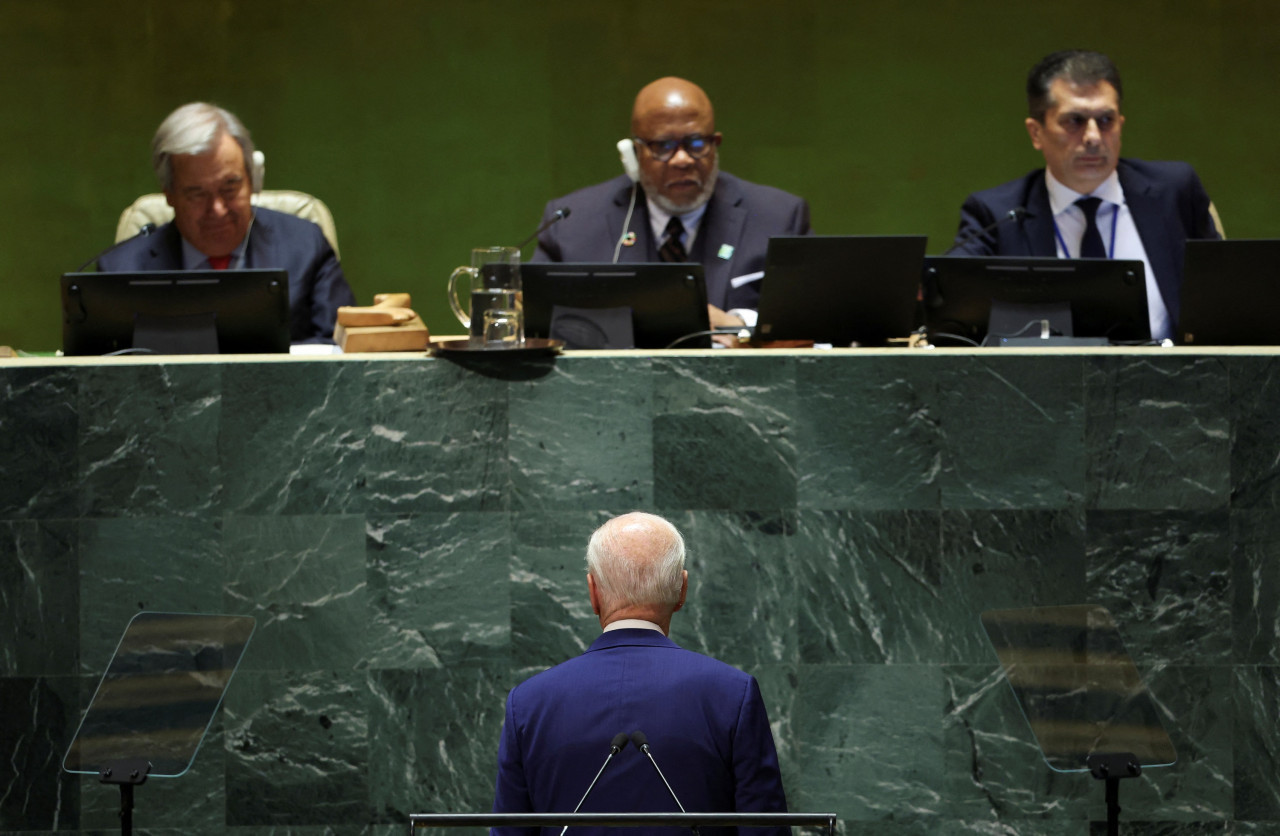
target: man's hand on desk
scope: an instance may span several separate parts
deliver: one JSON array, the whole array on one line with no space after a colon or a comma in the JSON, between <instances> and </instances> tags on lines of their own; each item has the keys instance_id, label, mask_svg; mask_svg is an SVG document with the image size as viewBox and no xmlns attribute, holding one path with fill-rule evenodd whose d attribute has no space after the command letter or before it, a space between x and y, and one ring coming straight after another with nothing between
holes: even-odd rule
<instances>
[{"instance_id":1,"label":"man's hand on desk","mask_svg":"<svg viewBox=\"0 0 1280 836\"><path fill-rule=\"evenodd\" d=\"M709 304L708 309L710 327L714 329L721 328L741 328L746 327L746 323L738 316L727 312ZM736 346L738 341L736 334L717 334L712 337L714 342L727 347Z\"/></svg>"}]
</instances>

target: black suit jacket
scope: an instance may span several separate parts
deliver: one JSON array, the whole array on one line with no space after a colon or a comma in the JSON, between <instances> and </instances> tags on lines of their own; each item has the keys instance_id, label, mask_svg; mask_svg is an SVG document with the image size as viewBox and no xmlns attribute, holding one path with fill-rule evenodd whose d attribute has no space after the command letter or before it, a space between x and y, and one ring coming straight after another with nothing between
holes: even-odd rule
<instances>
[{"instance_id":1,"label":"black suit jacket","mask_svg":"<svg viewBox=\"0 0 1280 836\"><path fill-rule=\"evenodd\" d=\"M721 171L689 258L704 265L709 303L723 309L757 307L762 282L755 281L733 289L729 283L732 278L764 270L765 253L770 235L810 235L809 208L805 200L780 190L746 181ZM625 175L591 186L548 203L543 216L543 224L561 207L570 207L571 215L542 232L532 261L567 262L611 262L631 200L632 183ZM636 205L628 229L637 235L634 245L620 247L619 263L658 262L657 242L653 240L644 189L636 185ZM728 259L719 256L724 244L734 248Z\"/></svg>"},{"instance_id":2,"label":"black suit jacket","mask_svg":"<svg viewBox=\"0 0 1280 836\"><path fill-rule=\"evenodd\" d=\"M1151 162L1134 159L1121 159L1117 166L1119 181L1173 324L1179 319L1185 240L1193 238L1219 239L1209 212L1209 199L1194 169L1185 162ZM960 224L951 254L983 256L1055 256L1057 251L1052 213L1043 169L1037 169L1014 181L969 195L962 207ZM1016 220L1002 222L987 232L982 231L1020 206L1028 212Z\"/></svg>"},{"instance_id":3,"label":"black suit jacket","mask_svg":"<svg viewBox=\"0 0 1280 836\"><path fill-rule=\"evenodd\" d=\"M355 304L355 297L346 281L338 259L319 226L305 219L258 207L250 230L245 262L245 268L283 268L288 271L291 342L325 342L331 340L339 306ZM100 258L98 263L99 271L183 270L182 237L173 222L162 226L149 236L131 240Z\"/></svg>"}]
</instances>

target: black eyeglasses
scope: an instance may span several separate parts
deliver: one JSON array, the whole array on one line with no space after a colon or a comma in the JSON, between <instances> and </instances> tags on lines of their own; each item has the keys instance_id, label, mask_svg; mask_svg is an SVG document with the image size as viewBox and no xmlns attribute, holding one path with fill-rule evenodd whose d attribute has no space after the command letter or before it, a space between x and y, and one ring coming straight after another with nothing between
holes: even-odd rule
<instances>
[{"instance_id":1,"label":"black eyeglasses","mask_svg":"<svg viewBox=\"0 0 1280 836\"><path fill-rule=\"evenodd\" d=\"M654 140L646 140L635 136L632 140L645 146L652 157L660 162L667 162L673 157L679 148L683 148L688 155L696 160L706 156L717 144L715 137L692 134L676 139Z\"/></svg>"}]
</instances>

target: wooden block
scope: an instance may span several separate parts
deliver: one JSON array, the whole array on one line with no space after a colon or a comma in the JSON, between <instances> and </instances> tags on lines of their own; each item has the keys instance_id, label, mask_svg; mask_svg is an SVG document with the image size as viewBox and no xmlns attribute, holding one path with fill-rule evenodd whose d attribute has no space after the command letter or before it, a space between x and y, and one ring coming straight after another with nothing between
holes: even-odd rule
<instances>
[{"instance_id":1,"label":"wooden block","mask_svg":"<svg viewBox=\"0 0 1280 836\"><path fill-rule=\"evenodd\" d=\"M425 351L430 341L430 336L427 328L420 318L415 315L411 321L399 325L371 326L346 326L339 324L335 326L334 339L344 353L385 352L390 351Z\"/></svg>"}]
</instances>

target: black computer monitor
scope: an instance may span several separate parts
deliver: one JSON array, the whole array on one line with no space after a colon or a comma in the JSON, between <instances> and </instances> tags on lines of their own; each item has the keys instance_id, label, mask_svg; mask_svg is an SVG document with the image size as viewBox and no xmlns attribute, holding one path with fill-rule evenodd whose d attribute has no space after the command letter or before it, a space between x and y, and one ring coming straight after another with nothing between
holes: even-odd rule
<instances>
[{"instance_id":1,"label":"black computer monitor","mask_svg":"<svg viewBox=\"0 0 1280 836\"><path fill-rule=\"evenodd\" d=\"M1276 275L1280 267L1280 239L1235 239L1231 240L1187 240L1185 247L1184 277L1181 292L1181 313L1176 336L1181 343L1194 346L1233 345L1280 345L1280 319L1275 315L1280 303L1280 285Z\"/></svg>"},{"instance_id":2,"label":"black computer monitor","mask_svg":"<svg viewBox=\"0 0 1280 836\"><path fill-rule=\"evenodd\" d=\"M534 263L521 265L526 337L564 339L568 348L591 349L626 348L710 348L709 324L704 273L702 264L650 263L618 264L575 263Z\"/></svg>"},{"instance_id":3,"label":"black computer monitor","mask_svg":"<svg viewBox=\"0 0 1280 836\"><path fill-rule=\"evenodd\" d=\"M281 268L215 271L154 271L64 274L61 279L61 298L63 314L63 352L67 355L99 355L135 350L140 353L175 354L238 353L288 353L290 344L287 271Z\"/></svg>"},{"instance_id":4,"label":"black computer monitor","mask_svg":"<svg viewBox=\"0 0 1280 836\"><path fill-rule=\"evenodd\" d=\"M1139 261L1100 259L937 256L925 258L922 285L925 321L932 345L1017 344L1025 338L1049 345L1053 339L1042 339L1042 322L1048 320L1051 337L1093 338L1096 344L1149 342L1150 330L1143 262Z\"/></svg>"},{"instance_id":5,"label":"black computer monitor","mask_svg":"<svg viewBox=\"0 0 1280 836\"><path fill-rule=\"evenodd\" d=\"M892 338L906 338L918 326L917 299L920 272L928 237L922 235L860 236L774 236L769 239L755 335L760 340L810 340L838 347L885 345Z\"/></svg>"}]
</instances>

